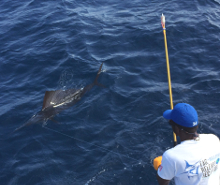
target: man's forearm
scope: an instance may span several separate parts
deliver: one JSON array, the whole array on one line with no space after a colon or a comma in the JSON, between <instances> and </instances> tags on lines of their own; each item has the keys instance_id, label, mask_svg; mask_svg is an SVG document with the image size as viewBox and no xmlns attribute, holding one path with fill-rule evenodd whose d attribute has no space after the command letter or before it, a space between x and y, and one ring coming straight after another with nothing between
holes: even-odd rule
<instances>
[{"instance_id":1,"label":"man's forearm","mask_svg":"<svg viewBox=\"0 0 220 185\"><path fill-rule=\"evenodd\" d=\"M157 178L158 182L159 185L169 185L170 181L171 180L167 180L163 179L157 174Z\"/></svg>"}]
</instances>

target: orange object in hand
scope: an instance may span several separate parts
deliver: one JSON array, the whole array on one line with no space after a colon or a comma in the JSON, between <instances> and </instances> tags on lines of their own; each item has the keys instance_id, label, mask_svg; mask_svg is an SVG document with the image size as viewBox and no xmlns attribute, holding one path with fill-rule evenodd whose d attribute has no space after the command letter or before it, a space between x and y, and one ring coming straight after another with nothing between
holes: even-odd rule
<instances>
[{"instance_id":1,"label":"orange object in hand","mask_svg":"<svg viewBox=\"0 0 220 185\"><path fill-rule=\"evenodd\" d=\"M155 170L159 170L158 169L162 162L162 156L160 156L156 157L153 161L153 165Z\"/></svg>"}]
</instances>

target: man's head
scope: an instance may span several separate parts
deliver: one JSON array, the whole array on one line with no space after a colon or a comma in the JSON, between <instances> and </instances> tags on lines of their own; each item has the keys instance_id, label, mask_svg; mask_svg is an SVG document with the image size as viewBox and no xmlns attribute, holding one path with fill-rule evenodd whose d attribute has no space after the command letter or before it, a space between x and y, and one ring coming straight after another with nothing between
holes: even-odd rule
<instances>
[{"instance_id":1,"label":"man's head","mask_svg":"<svg viewBox=\"0 0 220 185\"><path fill-rule=\"evenodd\" d=\"M198 125L198 116L196 111L191 105L184 103L178 103L174 108L173 110L168 110L163 113L163 117L166 119L172 120L173 121L177 124L184 127L190 127L188 128L194 127Z\"/></svg>"},{"instance_id":2,"label":"man's head","mask_svg":"<svg viewBox=\"0 0 220 185\"><path fill-rule=\"evenodd\" d=\"M176 105L173 110L168 110L163 113L163 117L170 120L169 122L177 136L180 136L182 141L183 140L188 139L196 137L197 133L196 132L198 128L198 116L196 111L191 105L184 103L180 103Z\"/></svg>"}]
</instances>

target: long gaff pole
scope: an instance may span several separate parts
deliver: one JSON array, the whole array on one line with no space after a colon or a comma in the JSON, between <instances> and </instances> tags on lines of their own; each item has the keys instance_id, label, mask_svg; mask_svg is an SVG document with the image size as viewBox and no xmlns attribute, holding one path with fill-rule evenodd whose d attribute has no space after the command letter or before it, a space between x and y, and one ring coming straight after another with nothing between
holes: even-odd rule
<instances>
[{"instance_id":1,"label":"long gaff pole","mask_svg":"<svg viewBox=\"0 0 220 185\"><path fill-rule=\"evenodd\" d=\"M163 27L164 39L165 48L166 58L167 71L168 81L169 88L170 104L170 108L173 109L172 91L171 82L170 70L169 61L168 52L167 43L166 34L165 21L165 17L162 13L161 19L162 29ZM176 134L173 131L174 142L174 146L178 145L177 144Z\"/></svg>"}]
</instances>

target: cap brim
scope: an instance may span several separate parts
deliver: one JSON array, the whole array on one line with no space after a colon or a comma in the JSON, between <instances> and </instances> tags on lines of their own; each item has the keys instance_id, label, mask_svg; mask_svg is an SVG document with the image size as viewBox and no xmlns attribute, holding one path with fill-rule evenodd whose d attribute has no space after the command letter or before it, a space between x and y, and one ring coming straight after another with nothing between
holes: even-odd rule
<instances>
[{"instance_id":1,"label":"cap brim","mask_svg":"<svg viewBox=\"0 0 220 185\"><path fill-rule=\"evenodd\" d=\"M171 119L171 114L172 110L167 110L163 113L163 117L166 119Z\"/></svg>"}]
</instances>

